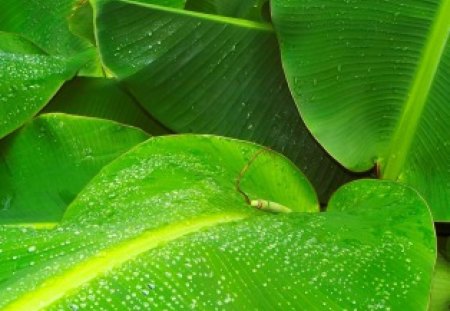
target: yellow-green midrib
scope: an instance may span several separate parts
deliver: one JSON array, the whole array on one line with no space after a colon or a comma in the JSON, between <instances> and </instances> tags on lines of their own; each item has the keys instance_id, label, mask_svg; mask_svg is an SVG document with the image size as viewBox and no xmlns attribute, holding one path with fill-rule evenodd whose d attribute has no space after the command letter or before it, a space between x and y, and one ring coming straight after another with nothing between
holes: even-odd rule
<instances>
[{"instance_id":1,"label":"yellow-green midrib","mask_svg":"<svg viewBox=\"0 0 450 311\"><path fill-rule=\"evenodd\" d=\"M386 179L390 179L394 180L398 179L403 169L409 151L416 135L419 123L428 100L429 95L441 61L450 33L450 0L443 0L436 15L434 22L432 26L415 74L399 121L390 143L389 153L386 157L385 162L384 169L382 169L382 177Z\"/></svg>"},{"instance_id":2,"label":"yellow-green midrib","mask_svg":"<svg viewBox=\"0 0 450 311\"><path fill-rule=\"evenodd\" d=\"M248 214L231 213L200 217L166 226L155 230L147 231L137 237L123 242L108 249L103 250L88 259L49 279L5 306L2 310L7 311L18 311L43 310L68 295L74 294L80 288L84 285L97 278L148 251L156 248L168 242L173 241L187 235L215 226L226 223L242 220L248 217Z\"/></svg>"}]
</instances>

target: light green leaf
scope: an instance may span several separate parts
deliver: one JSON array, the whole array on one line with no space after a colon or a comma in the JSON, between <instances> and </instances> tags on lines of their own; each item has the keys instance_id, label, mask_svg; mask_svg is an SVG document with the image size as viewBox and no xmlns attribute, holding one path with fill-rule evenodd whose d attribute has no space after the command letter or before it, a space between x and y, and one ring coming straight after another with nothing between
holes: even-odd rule
<instances>
[{"instance_id":1,"label":"light green leaf","mask_svg":"<svg viewBox=\"0 0 450 311\"><path fill-rule=\"evenodd\" d=\"M29 123L22 129L0 142L0 223L5 224L30 223L34 224L56 222L60 220L66 208L85 185L102 167L132 147L148 138L146 134L139 130L121 125L110 121L85 118L59 114L46 114L41 116Z\"/></svg>"},{"instance_id":2,"label":"light green leaf","mask_svg":"<svg viewBox=\"0 0 450 311\"><path fill-rule=\"evenodd\" d=\"M239 18L254 20L260 22L268 22L270 19L269 4L269 0L188 0L185 7L186 9L210 14L214 14Z\"/></svg>"},{"instance_id":3,"label":"light green leaf","mask_svg":"<svg viewBox=\"0 0 450 311\"><path fill-rule=\"evenodd\" d=\"M323 146L341 163L348 168L357 171L364 171L377 164L381 177L405 182L419 190L430 204L436 221L450 221L450 128L447 123L450 118L450 44L450 0L415 1L343 1L333 0L314 2L304 0L294 1L273 0L272 5L272 16L279 38L285 72L293 95L307 126Z\"/></svg>"},{"instance_id":4,"label":"light green leaf","mask_svg":"<svg viewBox=\"0 0 450 311\"><path fill-rule=\"evenodd\" d=\"M360 309L423 310L427 305L435 255L435 241L431 217L424 201L411 189L392 182L365 180L347 185L336 194L327 213L304 213L300 211L317 211L318 207L312 188L295 166L280 155L253 144L215 137L186 135L151 139L107 166L96 176L71 205L59 227L53 230L36 230L1 226L0 305L6 310L78 310L82 308L101 310L141 308L154 310L173 309L281 309ZM270 201L291 209L292 213L273 213L256 209L248 204L243 193L253 200Z\"/></svg>"},{"instance_id":5,"label":"light green leaf","mask_svg":"<svg viewBox=\"0 0 450 311\"><path fill-rule=\"evenodd\" d=\"M353 177L331 159L316 142L302 123L287 87L281 67L276 39L269 25L249 21L121 1L98 1L96 14L97 34L101 56L104 64L123 83L150 114L167 127L176 132L190 132L221 135L253 141L270 147L285 154L301 168L318 190L322 202L326 202L333 191L340 185Z\"/></svg>"},{"instance_id":6,"label":"light green leaf","mask_svg":"<svg viewBox=\"0 0 450 311\"><path fill-rule=\"evenodd\" d=\"M58 90L65 80L71 78L86 60L87 54L80 54L75 58L68 60L64 58L56 56L50 56L46 54L32 43L20 36L3 32L0 32L0 77L0 139L16 129L42 109Z\"/></svg>"},{"instance_id":7,"label":"light green leaf","mask_svg":"<svg viewBox=\"0 0 450 311\"><path fill-rule=\"evenodd\" d=\"M107 119L138 127L153 135L169 134L170 132L155 120L121 88L114 79L79 77L68 82L63 86L47 106L43 110L44 113L53 112L61 112L71 114Z\"/></svg>"}]
</instances>

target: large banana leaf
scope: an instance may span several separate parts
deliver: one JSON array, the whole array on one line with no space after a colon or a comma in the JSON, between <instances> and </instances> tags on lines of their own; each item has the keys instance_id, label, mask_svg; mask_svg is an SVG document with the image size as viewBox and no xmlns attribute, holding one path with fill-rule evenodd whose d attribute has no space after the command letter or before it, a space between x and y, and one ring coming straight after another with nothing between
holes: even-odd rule
<instances>
[{"instance_id":1,"label":"large banana leaf","mask_svg":"<svg viewBox=\"0 0 450 311\"><path fill-rule=\"evenodd\" d=\"M69 60L58 56L49 56L34 44L23 37L11 33L0 32L0 127L0 139L19 127L37 113L51 98L58 90L65 80L71 78L82 65L87 55L83 54Z\"/></svg>"},{"instance_id":2,"label":"large banana leaf","mask_svg":"<svg viewBox=\"0 0 450 311\"><path fill-rule=\"evenodd\" d=\"M37 225L44 223L59 221L68 205L91 178L95 176L102 167L132 147L148 138L146 134L139 130L121 125L110 121L77 117L59 114L46 114L41 116L29 123L23 128L0 142L0 223L28 223Z\"/></svg>"},{"instance_id":3,"label":"large banana leaf","mask_svg":"<svg viewBox=\"0 0 450 311\"><path fill-rule=\"evenodd\" d=\"M368 180L359 181L346 186L333 197L328 213L303 213L318 211L318 204L311 186L294 165L276 153L252 144L220 138L187 135L152 139L105 167L80 194L69 208L60 226L53 230L36 230L1 226L0 306L5 310L79 310L83 309L112 310L150 309L154 310L213 309L245 310L360 309L423 310L427 305L435 254L435 241L431 218L425 203L413 190L392 182ZM257 202L261 210L248 203Z\"/></svg>"},{"instance_id":4,"label":"large banana leaf","mask_svg":"<svg viewBox=\"0 0 450 311\"><path fill-rule=\"evenodd\" d=\"M352 176L334 162L315 141L302 123L287 87L281 67L276 39L270 25L243 20L178 10L152 5L146 5L122 1L96 1L96 30L101 56L105 66L124 84L141 104L160 122L175 132L188 132L218 134L257 142L284 153L302 169L319 191L321 201L326 202L333 191Z\"/></svg>"},{"instance_id":5,"label":"large banana leaf","mask_svg":"<svg viewBox=\"0 0 450 311\"><path fill-rule=\"evenodd\" d=\"M418 0L406 1L383 0L371 1L355 0L349 1L331 0L316 2L304 0L293 1L273 0L272 5L272 17L279 37L284 67L293 96L308 127L323 146L343 165L355 171L367 170L377 163L381 177L405 182L420 190L431 206L436 221L450 221L450 128L448 124L450 116L450 43L448 39L450 31L450 0Z\"/></svg>"},{"instance_id":6,"label":"large banana leaf","mask_svg":"<svg viewBox=\"0 0 450 311\"><path fill-rule=\"evenodd\" d=\"M150 116L131 96L121 89L117 81L113 79L97 78L79 77L68 82L64 85L50 102L42 111L43 113L54 112L58 112L107 119L138 127L153 135L167 134L171 132L165 128Z\"/></svg>"}]
</instances>

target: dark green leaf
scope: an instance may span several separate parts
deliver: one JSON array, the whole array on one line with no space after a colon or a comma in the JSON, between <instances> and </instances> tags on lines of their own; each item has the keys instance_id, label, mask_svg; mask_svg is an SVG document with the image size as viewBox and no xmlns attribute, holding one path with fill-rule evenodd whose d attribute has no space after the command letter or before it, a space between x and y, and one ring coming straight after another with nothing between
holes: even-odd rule
<instances>
[{"instance_id":1,"label":"dark green leaf","mask_svg":"<svg viewBox=\"0 0 450 311\"><path fill-rule=\"evenodd\" d=\"M60 112L72 114L112 120L122 123L138 127L153 135L159 135L171 133L156 121L124 91L120 88L118 84L114 79L96 78L82 78L75 79L66 83L60 90L48 105L44 108L43 112Z\"/></svg>"},{"instance_id":2,"label":"dark green leaf","mask_svg":"<svg viewBox=\"0 0 450 311\"><path fill-rule=\"evenodd\" d=\"M270 20L270 13L268 9L269 0L187 0L185 8L189 10L232 17L253 20L261 22L266 22Z\"/></svg>"}]
</instances>

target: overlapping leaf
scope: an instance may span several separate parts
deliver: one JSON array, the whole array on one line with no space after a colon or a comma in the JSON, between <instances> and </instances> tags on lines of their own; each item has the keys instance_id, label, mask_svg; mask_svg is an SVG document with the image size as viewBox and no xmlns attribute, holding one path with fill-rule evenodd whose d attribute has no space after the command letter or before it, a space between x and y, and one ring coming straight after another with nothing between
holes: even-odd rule
<instances>
[{"instance_id":1,"label":"overlapping leaf","mask_svg":"<svg viewBox=\"0 0 450 311\"><path fill-rule=\"evenodd\" d=\"M318 205L312 188L300 172L286 159L262 147L228 139L187 135L152 139L105 167L80 194L70 207L58 229L39 231L21 228L1 227L0 303L4 310L48 310L93 308L99 310L142 308L147 309L226 308L237 309L308 309L321 307L335 309L366 309L381 308L423 310L428 303L428 294L435 255L434 234L430 215L424 202L413 190L391 182L365 180L350 184L335 194L328 213L302 213L317 211ZM269 212L275 206L289 208L293 212L277 214ZM260 202L265 211L250 206L246 198Z\"/></svg>"},{"instance_id":2,"label":"overlapping leaf","mask_svg":"<svg viewBox=\"0 0 450 311\"><path fill-rule=\"evenodd\" d=\"M364 1L360 0L342 1L334 0L314 2L304 0L296 1L273 0L272 5L273 21L279 36L284 67L294 98L307 125L317 139L337 160L350 169L358 171L367 170L375 164L379 166L381 177L406 182L419 190L429 202L437 221L450 221L450 128L447 123L450 118L450 44L450 1Z\"/></svg>"},{"instance_id":3,"label":"overlapping leaf","mask_svg":"<svg viewBox=\"0 0 450 311\"><path fill-rule=\"evenodd\" d=\"M85 185L102 167L132 147L148 138L146 134L139 130L121 125L110 121L70 116L59 114L47 114L39 117L28 124L24 128L10 136L0 142L0 224L28 224L33 227L60 220L66 208Z\"/></svg>"},{"instance_id":4,"label":"overlapping leaf","mask_svg":"<svg viewBox=\"0 0 450 311\"><path fill-rule=\"evenodd\" d=\"M323 202L327 200L331 192L351 177L326 154L310 135L300 119L286 84L280 63L277 42L270 25L237 19L122 1L97 1L96 15L97 35L102 59L105 65L130 91L135 97L156 119L175 132L191 132L223 135L257 142L282 152L295 161L316 187Z\"/></svg>"}]
</instances>

